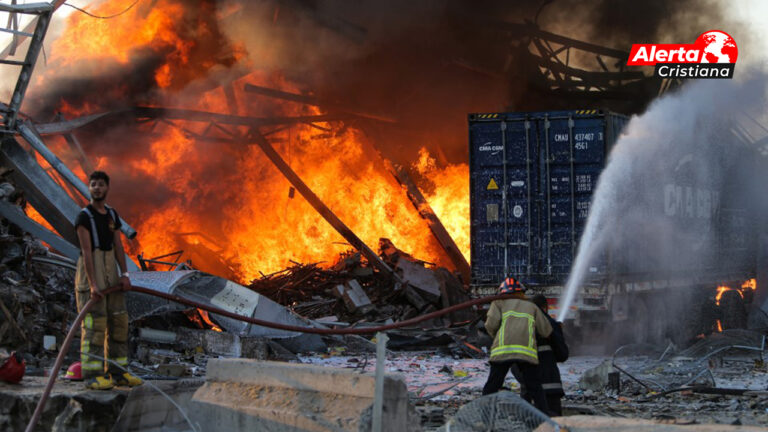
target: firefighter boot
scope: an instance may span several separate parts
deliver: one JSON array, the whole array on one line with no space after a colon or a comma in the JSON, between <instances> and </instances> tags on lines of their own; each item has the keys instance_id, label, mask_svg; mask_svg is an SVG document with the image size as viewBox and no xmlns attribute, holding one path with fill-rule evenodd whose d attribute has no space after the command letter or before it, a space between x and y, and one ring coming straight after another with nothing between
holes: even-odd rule
<instances>
[{"instance_id":1,"label":"firefighter boot","mask_svg":"<svg viewBox=\"0 0 768 432\"><path fill-rule=\"evenodd\" d=\"M110 374L106 374L106 375L94 377L85 381L85 388L93 390L108 390L113 388L115 384Z\"/></svg>"},{"instance_id":2,"label":"firefighter boot","mask_svg":"<svg viewBox=\"0 0 768 432\"><path fill-rule=\"evenodd\" d=\"M123 374L118 375L115 381L116 385L120 386L124 386L133 387L143 384L143 380L138 377L127 372L121 373Z\"/></svg>"}]
</instances>

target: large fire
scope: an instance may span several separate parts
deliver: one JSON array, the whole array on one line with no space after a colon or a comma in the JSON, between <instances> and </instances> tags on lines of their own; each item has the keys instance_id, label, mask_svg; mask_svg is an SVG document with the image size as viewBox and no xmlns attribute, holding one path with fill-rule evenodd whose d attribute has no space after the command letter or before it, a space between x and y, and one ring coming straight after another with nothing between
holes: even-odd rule
<instances>
[{"instance_id":1,"label":"large fire","mask_svg":"<svg viewBox=\"0 0 768 432\"><path fill-rule=\"evenodd\" d=\"M192 138L191 132L200 133L208 124L183 123L182 127L162 123L124 126L126 130L108 132L110 150L99 142L88 145L93 165L114 175L113 189L131 192L131 200L115 192L111 201L139 233L137 240L128 243L131 254L153 257L184 248L194 267L220 274L205 251L213 252L242 281L284 268L290 261L332 263L339 253L349 248L342 237L303 199L255 145L214 142ZM249 63L237 47L228 49L226 59L204 57L217 53L201 46L200 38L212 32L201 11L193 21L199 26L191 39L179 21L188 12L183 3L173 0L160 0L149 10L138 7L115 19L98 20L77 13L69 16L64 34L53 43L49 70L37 83L49 82L55 74L73 74L85 64L90 70L128 64L140 54L147 53L158 62L149 71L156 96L146 104L259 117L313 115L324 113L320 108L251 95L243 91L245 84L257 84L299 94L299 87L275 71L255 70L246 75L240 74L228 82L237 102L234 106L224 87L184 87L189 82L205 80L211 70L237 62ZM428 228L395 180L384 168L379 155L368 150L374 146L359 128L339 122L301 123L270 133L269 141L312 190L369 246L375 247L382 236L391 239L397 247L421 259L452 267ZM468 169L466 164L439 166L424 148L412 167L426 183L425 195L468 260L469 256L469 230ZM120 91L74 101L62 99L57 108L69 117L102 111L115 106L114 95ZM92 11L106 16L132 2L106 2ZM71 166L78 164L73 158L60 155ZM247 53L252 58L260 53Z\"/></svg>"}]
</instances>

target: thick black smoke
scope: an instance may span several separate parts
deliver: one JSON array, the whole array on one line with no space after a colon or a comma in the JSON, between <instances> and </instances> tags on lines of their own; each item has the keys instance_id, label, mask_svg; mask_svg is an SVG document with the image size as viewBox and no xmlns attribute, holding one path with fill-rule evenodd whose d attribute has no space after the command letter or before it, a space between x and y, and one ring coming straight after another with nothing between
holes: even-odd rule
<instances>
[{"instance_id":1,"label":"thick black smoke","mask_svg":"<svg viewBox=\"0 0 768 432\"><path fill-rule=\"evenodd\" d=\"M470 112L575 108L602 108L603 102L565 99L536 90L540 70L523 63L512 47L527 43L527 39L512 38L498 27L500 22L534 22L542 29L613 48L628 50L633 42L691 42L700 32L722 24L719 7L713 2L608 0L596 1L557 0L551 1L407 1L273 0L269 1L209 0L202 2L181 2L184 8L175 29L183 39L193 41L189 63L175 74L170 88L158 93L153 73L174 51L138 50L131 55L136 59L122 70L109 69L101 75L85 74L81 77L58 81L54 75L45 88L31 92L38 97L31 110L44 117L63 99L73 103L89 100L105 108L141 104L169 104L168 94L184 99L193 91L206 90L257 69L281 74L327 103L398 120L395 125L367 124L363 126L386 155L405 163L412 159L422 145L454 162L466 161L466 115ZM173 0L161 0L150 5L157 8ZM143 5L145 15L151 9L149 4ZM245 52L237 61L237 52Z\"/></svg>"}]
</instances>

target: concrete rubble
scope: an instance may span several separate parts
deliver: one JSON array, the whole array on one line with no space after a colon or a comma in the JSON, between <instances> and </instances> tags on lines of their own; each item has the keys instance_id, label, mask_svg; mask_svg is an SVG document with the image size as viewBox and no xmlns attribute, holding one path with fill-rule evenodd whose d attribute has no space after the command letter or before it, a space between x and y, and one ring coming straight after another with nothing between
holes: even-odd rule
<instances>
[{"instance_id":1,"label":"concrete rubble","mask_svg":"<svg viewBox=\"0 0 768 432\"><path fill-rule=\"evenodd\" d=\"M193 421L198 422L203 430L320 431L329 430L368 431L374 391L374 377L369 374L360 374L353 371L307 365L251 361L240 359L212 360L209 364L205 384L196 391L190 403ZM383 431L419 431L409 406L408 395L402 378L386 375L383 392L384 406Z\"/></svg>"},{"instance_id":2,"label":"concrete rubble","mask_svg":"<svg viewBox=\"0 0 768 432\"><path fill-rule=\"evenodd\" d=\"M108 392L88 391L83 389L82 383L71 383L65 381L56 385L36 431L84 431L109 432L119 416L130 391L129 389L119 389ZM17 385L0 382L0 430L9 431L23 431L38 401L46 380L42 377L26 376L21 384Z\"/></svg>"}]
</instances>

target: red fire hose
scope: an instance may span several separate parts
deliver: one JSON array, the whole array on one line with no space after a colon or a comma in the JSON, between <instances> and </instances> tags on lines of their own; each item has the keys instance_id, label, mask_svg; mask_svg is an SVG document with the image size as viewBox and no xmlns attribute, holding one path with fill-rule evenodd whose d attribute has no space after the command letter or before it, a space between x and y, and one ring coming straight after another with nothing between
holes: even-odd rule
<instances>
[{"instance_id":1,"label":"red fire hose","mask_svg":"<svg viewBox=\"0 0 768 432\"><path fill-rule=\"evenodd\" d=\"M513 298L511 294L506 294L487 297L472 300L433 312L406 320L376 327L335 329L326 329L289 325L270 322L233 313L217 307L203 304L174 295L160 292L142 287L132 286L127 290L162 298L182 304L202 309L215 314L261 326L282 330L325 335L360 334L369 334L404 327L477 305L491 302L495 300ZM92 297L82 309L71 326L60 348L43 393L24 432L32 432L39 421L69 347L80 324L90 309L96 302ZM102 291L102 296L120 290L119 285Z\"/></svg>"}]
</instances>

